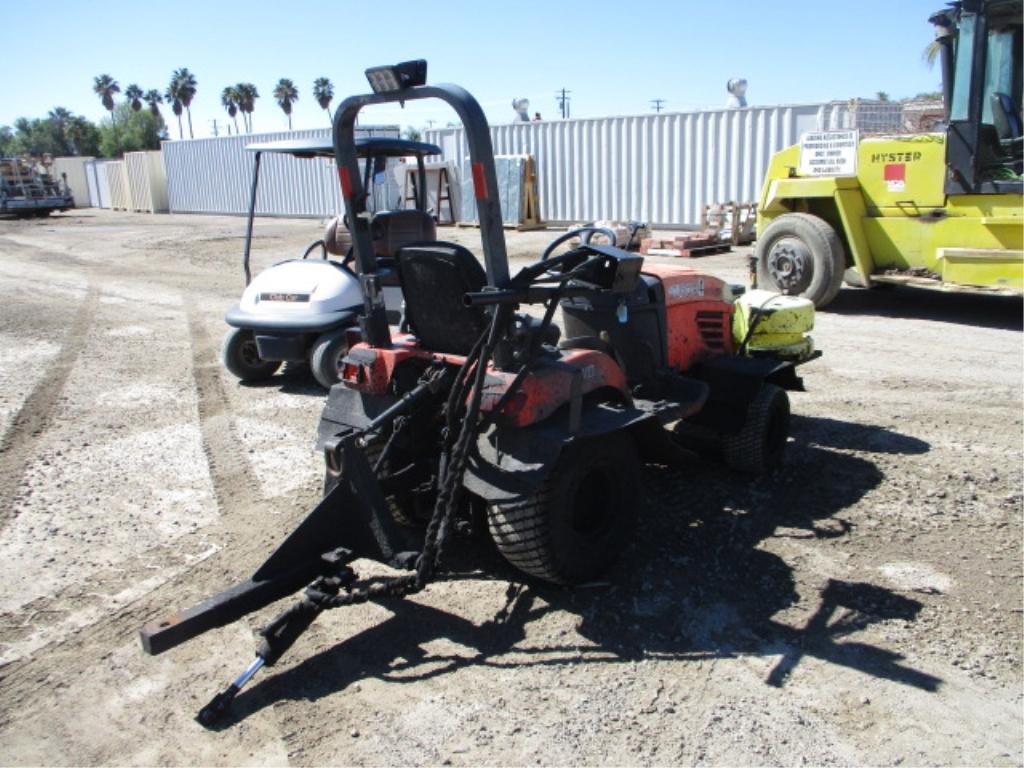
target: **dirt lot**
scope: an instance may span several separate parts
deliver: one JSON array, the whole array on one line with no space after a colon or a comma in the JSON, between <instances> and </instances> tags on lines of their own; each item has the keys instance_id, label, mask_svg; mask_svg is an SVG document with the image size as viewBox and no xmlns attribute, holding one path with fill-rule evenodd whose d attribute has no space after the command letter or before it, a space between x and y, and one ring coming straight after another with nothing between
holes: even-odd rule
<instances>
[{"instance_id":1,"label":"dirt lot","mask_svg":"<svg viewBox=\"0 0 1024 768\"><path fill-rule=\"evenodd\" d=\"M826 356L804 369L808 392L793 396L794 422L787 469L770 478L748 481L707 460L682 471L647 467L639 538L605 584L573 591L523 583L489 553L474 558L483 575L433 585L414 600L326 614L282 662L239 696L231 726L208 733L190 718L249 661L265 612L156 658L142 655L137 627L244 577L317 500L322 467L311 446L324 394L300 369L259 387L241 387L218 366L223 312L239 295L242 219L81 211L42 221L0 223L0 764L878 764L1022 764L1022 302L902 291L846 291L819 320L815 336ZM257 225L257 265L292 255L316 236L316 222L267 220ZM745 260L736 252L699 261L713 272L741 282ZM553 233L510 234L515 257L534 256ZM472 244L476 230L447 230L442 236Z\"/></svg>"}]
</instances>

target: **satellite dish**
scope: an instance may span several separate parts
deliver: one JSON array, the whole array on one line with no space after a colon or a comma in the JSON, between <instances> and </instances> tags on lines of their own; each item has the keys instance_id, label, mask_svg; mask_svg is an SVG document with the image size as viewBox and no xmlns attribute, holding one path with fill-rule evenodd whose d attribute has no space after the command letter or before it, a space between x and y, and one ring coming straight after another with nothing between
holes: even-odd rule
<instances>
[{"instance_id":1,"label":"satellite dish","mask_svg":"<svg viewBox=\"0 0 1024 768\"><path fill-rule=\"evenodd\" d=\"M512 102L512 107L520 121L529 121L529 116L528 112L529 108L529 100L525 98L515 98Z\"/></svg>"}]
</instances>

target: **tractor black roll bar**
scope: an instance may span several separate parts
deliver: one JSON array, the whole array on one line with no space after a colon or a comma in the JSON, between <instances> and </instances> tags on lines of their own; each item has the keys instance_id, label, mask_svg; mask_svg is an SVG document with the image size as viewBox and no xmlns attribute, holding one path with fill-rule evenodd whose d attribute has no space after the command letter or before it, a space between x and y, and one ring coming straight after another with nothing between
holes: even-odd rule
<instances>
[{"instance_id":1,"label":"tractor black roll bar","mask_svg":"<svg viewBox=\"0 0 1024 768\"><path fill-rule=\"evenodd\" d=\"M364 340L376 347L390 347L390 335L387 324L382 294L377 277L377 265L373 250L366 205L366 194L359 172L355 142L355 120L361 109L370 105L426 99L440 99L453 107L462 121L468 145L479 219L488 285L499 288L506 287L509 281L509 270L489 125L479 104L467 90L452 84L416 86L378 93L352 96L344 100L336 110L333 123L333 139L342 193L352 232L356 269L363 287L364 315L360 320Z\"/></svg>"}]
</instances>

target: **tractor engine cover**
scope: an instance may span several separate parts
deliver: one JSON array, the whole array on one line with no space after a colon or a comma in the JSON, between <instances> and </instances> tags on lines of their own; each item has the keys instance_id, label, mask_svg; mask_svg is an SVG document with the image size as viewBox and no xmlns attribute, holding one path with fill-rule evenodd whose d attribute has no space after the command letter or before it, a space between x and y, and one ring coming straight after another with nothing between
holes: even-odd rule
<instances>
[{"instance_id":1,"label":"tractor engine cover","mask_svg":"<svg viewBox=\"0 0 1024 768\"><path fill-rule=\"evenodd\" d=\"M643 273L655 276L660 280L665 298L667 337L667 361L669 366L681 371L687 371L702 360L734 353L731 326L734 309L731 290L725 282L710 275L688 267L647 263Z\"/></svg>"},{"instance_id":2,"label":"tractor engine cover","mask_svg":"<svg viewBox=\"0 0 1024 768\"><path fill-rule=\"evenodd\" d=\"M686 372L702 360L734 352L731 325L734 310L730 290L724 281L691 268L645 263L636 288L629 295L603 294L591 297L564 299L561 304L566 340L597 337L609 342L623 362L631 385L646 382L667 367Z\"/></svg>"}]
</instances>

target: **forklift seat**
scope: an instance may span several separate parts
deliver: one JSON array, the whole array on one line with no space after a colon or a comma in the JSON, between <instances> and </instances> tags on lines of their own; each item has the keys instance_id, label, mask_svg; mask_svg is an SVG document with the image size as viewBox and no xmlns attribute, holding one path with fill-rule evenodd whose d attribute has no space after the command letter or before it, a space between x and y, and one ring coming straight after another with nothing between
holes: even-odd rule
<instances>
[{"instance_id":1,"label":"forklift seat","mask_svg":"<svg viewBox=\"0 0 1024 768\"><path fill-rule=\"evenodd\" d=\"M463 246L454 243L435 242L401 248L398 254L398 272L405 302L405 317L412 330L426 349L442 353L468 355L476 341L488 327L489 317L482 307L466 307L463 301L464 293L481 291L487 281L484 270L473 254Z\"/></svg>"},{"instance_id":2,"label":"forklift seat","mask_svg":"<svg viewBox=\"0 0 1024 768\"><path fill-rule=\"evenodd\" d=\"M993 122L997 130L1000 140L1004 142L1020 139L1024 134L1021 117L1011 97L1005 93L995 92L990 96L993 116Z\"/></svg>"}]
</instances>

